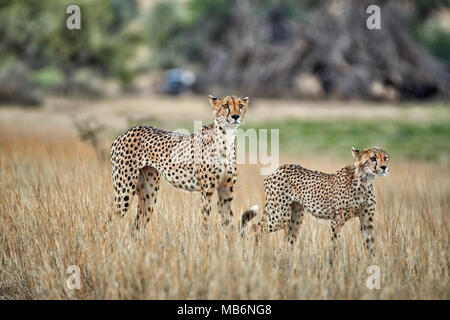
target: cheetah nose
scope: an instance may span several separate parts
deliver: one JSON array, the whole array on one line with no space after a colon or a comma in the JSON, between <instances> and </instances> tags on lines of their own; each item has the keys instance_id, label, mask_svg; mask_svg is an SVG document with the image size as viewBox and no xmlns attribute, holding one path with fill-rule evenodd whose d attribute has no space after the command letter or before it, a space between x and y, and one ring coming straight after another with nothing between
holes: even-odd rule
<instances>
[{"instance_id":1,"label":"cheetah nose","mask_svg":"<svg viewBox=\"0 0 450 320\"><path fill-rule=\"evenodd\" d=\"M383 165L385 166L381 166L379 167L383 170L386 170L387 166Z\"/></svg>"},{"instance_id":2,"label":"cheetah nose","mask_svg":"<svg viewBox=\"0 0 450 320\"><path fill-rule=\"evenodd\" d=\"M238 120L240 116L236 114L234 115L232 115L231 118L235 120Z\"/></svg>"}]
</instances>

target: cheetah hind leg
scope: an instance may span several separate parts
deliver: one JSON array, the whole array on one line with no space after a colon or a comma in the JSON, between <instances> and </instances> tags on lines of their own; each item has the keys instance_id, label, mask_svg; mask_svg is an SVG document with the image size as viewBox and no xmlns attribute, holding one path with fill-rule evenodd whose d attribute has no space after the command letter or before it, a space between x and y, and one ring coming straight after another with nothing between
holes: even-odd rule
<instances>
[{"instance_id":1,"label":"cheetah hind leg","mask_svg":"<svg viewBox=\"0 0 450 320\"><path fill-rule=\"evenodd\" d=\"M302 223L304 214L304 210L303 205L298 202L293 202L291 205L291 218L288 224L286 235L288 241L292 248L296 240L298 235L299 229Z\"/></svg>"},{"instance_id":2,"label":"cheetah hind leg","mask_svg":"<svg viewBox=\"0 0 450 320\"><path fill-rule=\"evenodd\" d=\"M140 171L137 184L138 206L137 214L135 222L135 230L139 230L141 227L145 227L148 223L153 212L156 203L157 197L157 193L159 189L160 178L159 173L155 168L151 167L143 167Z\"/></svg>"},{"instance_id":3,"label":"cheetah hind leg","mask_svg":"<svg viewBox=\"0 0 450 320\"><path fill-rule=\"evenodd\" d=\"M258 246L261 240L262 236L266 233L267 233L267 215L263 215L260 220L260 221L252 225L252 230L254 238L255 246Z\"/></svg>"},{"instance_id":4,"label":"cheetah hind leg","mask_svg":"<svg viewBox=\"0 0 450 320\"><path fill-rule=\"evenodd\" d=\"M254 239L255 245L258 245L262 236L267 230L267 215L263 214L260 220L252 225L251 228ZM251 219L258 215L259 208L256 204L252 208L246 211L242 214L241 221L241 229L240 233L242 238L244 237L245 229L246 226Z\"/></svg>"},{"instance_id":5,"label":"cheetah hind leg","mask_svg":"<svg viewBox=\"0 0 450 320\"><path fill-rule=\"evenodd\" d=\"M129 209L131 205L132 196L134 196L136 191L136 184L138 180L138 175L130 175L127 180L119 174L120 166L113 164L113 175L114 197L114 205L113 212L115 212L117 216L123 218ZM109 218L109 223L111 223L113 218L111 214ZM131 168L127 168L131 172Z\"/></svg>"}]
</instances>

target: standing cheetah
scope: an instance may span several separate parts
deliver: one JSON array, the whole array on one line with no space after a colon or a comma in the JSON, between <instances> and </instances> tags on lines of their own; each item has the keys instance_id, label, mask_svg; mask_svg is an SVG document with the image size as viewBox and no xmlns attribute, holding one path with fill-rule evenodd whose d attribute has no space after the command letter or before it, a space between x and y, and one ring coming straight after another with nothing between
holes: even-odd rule
<instances>
[{"instance_id":1,"label":"standing cheetah","mask_svg":"<svg viewBox=\"0 0 450 320\"><path fill-rule=\"evenodd\" d=\"M331 219L331 228L333 248L334 253L336 249L336 243L341 229L345 222L354 217L358 217L361 225L360 229L365 240L364 244L373 259L374 257L373 218L375 211L375 197L373 189L373 179L378 176L385 176L388 172L387 162L389 158L385 151L377 147L373 147L362 151L352 148L352 153L355 165L342 168L334 174L329 174L309 170L299 165L283 165L264 180L266 199L264 214L259 222L251 226L257 240L262 232L272 232L287 228L287 237L290 244L294 244L305 211L318 218L325 219ZM256 215L258 208L255 206L242 215L241 234L243 235L247 222Z\"/></svg>"},{"instance_id":2,"label":"standing cheetah","mask_svg":"<svg viewBox=\"0 0 450 320\"><path fill-rule=\"evenodd\" d=\"M133 195L137 194L139 200L135 228L139 229L141 224L147 224L154 208L161 175L171 184L175 187L186 191L201 191L202 203L202 211L205 221L211 210L211 197L216 189L218 193L218 209L224 224L228 224L231 220L232 215L231 204L233 197L233 191L237 175L235 141L236 132L245 115L249 101L248 97L240 98L233 96L225 96L219 99L209 95L215 116L214 122L190 135L186 135L174 132L169 132L148 126L140 126L132 128L116 139L112 145L111 150L112 175L115 195L114 199L116 211L123 217L127 211Z\"/></svg>"}]
</instances>

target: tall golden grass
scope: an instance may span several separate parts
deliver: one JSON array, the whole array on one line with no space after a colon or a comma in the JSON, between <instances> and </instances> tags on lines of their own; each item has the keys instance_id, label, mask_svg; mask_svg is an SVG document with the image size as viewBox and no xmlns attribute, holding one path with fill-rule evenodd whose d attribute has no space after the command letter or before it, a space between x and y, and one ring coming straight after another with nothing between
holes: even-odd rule
<instances>
[{"instance_id":1,"label":"tall golden grass","mask_svg":"<svg viewBox=\"0 0 450 320\"><path fill-rule=\"evenodd\" d=\"M402 159L391 159L391 175L376 181L377 210L375 219L376 263L381 269L381 289L367 289L367 267L372 264L364 249L357 220L352 220L343 228L338 255L333 267L329 266L330 222L307 216L300 230L300 237L293 250L286 244L283 231L266 236L260 247L254 247L252 241L240 239L237 228L241 212L253 204L263 205L264 194L258 166L240 166L233 210L237 213L232 229L223 229L215 206L210 219L211 229L207 235L202 232L199 194L177 191L163 181L158 197L157 208L147 228L133 237L129 226L135 217L135 204L123 220L117 219L107 227L108 216L112 211L112 186L108 159L99 159L91 147L73 137L48 133L30 133L6 125L0 132L0 298L9 299L290 299L449 299L449 248L450 168L444 164L415 163ZM312 169L331 172L349 163L331 159L305 158L289 159ZM66 286L67 268L72 264L81 268L81 290L71 290Z\"/></svg>"}]
</instances>

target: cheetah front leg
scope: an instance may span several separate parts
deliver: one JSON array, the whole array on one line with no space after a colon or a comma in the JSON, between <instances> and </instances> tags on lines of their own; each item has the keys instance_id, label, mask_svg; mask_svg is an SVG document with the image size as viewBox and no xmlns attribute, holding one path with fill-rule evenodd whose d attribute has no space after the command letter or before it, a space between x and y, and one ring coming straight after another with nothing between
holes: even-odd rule
<instances>
[{"instance_id":1,"label":"cheetah front leg","mask_svg":"<svg viewBox=\"0 0 450 320\"><path fill-rule=\"evenodd\" d=\"M203 216L203 225L206 229L209 218L209 216L211 212L211 199L213 195L213 192L210 190L206 191L202 191L201 193L202 203L202 207L201 211Z\"/></svg>"},{"instance_id":2,"label":"cheetah front leg","mask_svg":"<svg viewBox=\"0 0 450 320\"><path fill-rule=\"evenodd\" d=\"M340 231L342 228L345 222L344 215L342 214L336 214L334 218L332 219L331 224L331 239L332 243L331 248L330 262L329 260L330 265L333 265L333 260L336 255L337 251L337 243L340 237Z\"/></svg>"},{"instance_id":3,"label":"cheetah front leg","mask_svg":"<svg viewBox=\"0 0 450 320\"><path fill-rule=\"evenodd\" d=\"M218 200L217 204L219 213L222 219L222 225L229 225L232 220L233 214L231 207L231 205L233 198L234 185L236 181L236 177L227 177L225 183L220 186L217 191L218 193Z\"/></svg>"},{"instance_id":4,"label":"cheetah front leg","mask_svg":"<svg viewBox=\"0 0 450 320\"><path fill-rule=\"evenodd\" d=\"M364 239L364 245L365 247L368 251L371 257L372 261L374 260L375 256L374 251L373 222L373 218L375 210L375 206L371 206L365 209L364 209L362 213L359 217L360 223L360 228L362 235Z\"/></svg>"}]
</instances>

